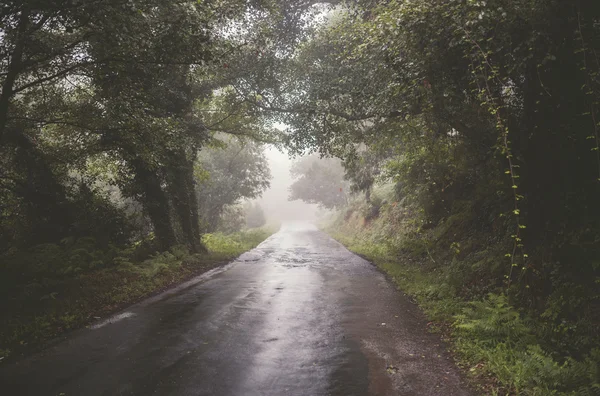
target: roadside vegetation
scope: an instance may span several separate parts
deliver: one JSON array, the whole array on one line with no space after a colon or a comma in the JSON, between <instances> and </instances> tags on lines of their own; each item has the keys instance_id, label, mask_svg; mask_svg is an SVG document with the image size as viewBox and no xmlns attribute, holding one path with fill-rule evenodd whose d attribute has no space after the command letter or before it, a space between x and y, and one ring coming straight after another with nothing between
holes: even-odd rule
<instances>
[{"instance_id":1,"label":"roadside vegetation","mask_svg":"<svg viewBox=\"0 0 600 396\"><path fill-rule=\"evenodd\" d=\"M152 254L144 260L136 261L135 247L128 251L120 251L111 266L67 274L49 273L23 284L4 285L0 308L3 313L0 323L0 358L5 359L20 352L38 348L66 331L90 324L103 318L119 309L227 262L244 252L255 247L276 231L276 227L270 226L263 228L248 229L227 234L220 232L204 234L202 241L208 250L204 253L192 253L184 246L177 246L165 252ZM38 263L55 262L58 266L64 260L73 260L74 247L61 252L57 248L44 247L33 253L30 259ZM85 241L79 241L76 248L79 256L95 253L86 249Z\"/></svg>"},{"instance_id":2,"label":"roadside vegetation","mask_svg":"<svg viewBox=\"0 0 600 396\"><path fill-rule=\"evenodd\" d=\"M235 86L259 70L260 58L280 49L266 45L283 30L295 37L303 30L293 9L260 2L224 1L217 5L188 0L169 2L153 0L127 1L6 1L1 3L0 9L0 360L25 345L37 345L63 331L80 326L115 309L227 260L258 244L268 232L248 230L265 225L263 209L250 203L269 187L271 177L264 153L264 143L279 143L278 134L250 105L237 97ZM279 18L279 27L266 31L252 16ZM233 67L240 62L253 67Z\"/></svg>"},{"instance_id":3,"label":"roadside vegetation","mask_svg":"<svg viewBox=\"0 0 600 396\"><path fill-rule=\"evenodd\" d=\"M292 189L292 197L338 209L339 217L332 230L352 248L366 255L396 278L402 289L416 298L431 317L448 325L456 348L469 371L489 381L485 394L554 395L597 395L600 391L600 163L598 128L600 124L600 2L532 1L528 0L456 1L415 1L363 2L335 9L286 70L288 92L285 97L273 94L273 113L290 126L289 141L298 151L314 150L327 157L339 157L345 175L331 175L326 183L307 170ZM356 196L331 202L331 194L340 194L340 188ZM302 187L311 178L312 188ZM277 113L275 107L291 110Z\"/></svg>"},{"instance_id":4,"label":"roadside vegetation","mask_svg":"<svg viewBox=\"0 0 600 396\"><path fill-rule=\"evenodd\" d=\"M428 330L442 335L459 364L483 395L598 395L598 340L594 338L594 329L584 327L576 340L552 327L546 315L538 316L512 305L501 288L480 289L483 279L476 279L466 282L471 272L479 270L481 260L491 260L490 256L501 255L496 245L487 250L461 250L456 242L451 248L433 243L444 227L440 226L427 231L421 230L404 208L400 208L391 201L380 203L378 216L368 218L374 209L361 198L356 196L350 205L342 209L323 224L325 230L349 249L377 265L407 295L417 303L429 319ZM476 242L477 236L469 236L471 243ZM385 190L376 194L376 199L385 194ZM582 320L581 327L588 325Z\"/></svg>"},{"instance_id":5,"label":"roadside vegetation","mask_svg":"<svg viewBox=\"0 0 600 396\"><path fill-rule=\"evenodd\" d=\"M510 0L270 1L64 1L12 0L0 5L0 288L3 304L30 292L38 305L52 305L63 296L53 284L102 273L119 284L118 301L140 294L119 282L131 276L148 281L193 257L209 257L209 244L264 220L264 210L242 203L257 197L270 183L261 144L283 145L295 155L314 154L296 165L291 197L339 211L338 225L350 244L387 269L431 316L450 326L459 355L475 374L491 378L486 393L537 395L594 395L600 390L600 2L591 0ZM82 323L80 316L64 310L62 323Z\"/></svg>"}]
</instances>

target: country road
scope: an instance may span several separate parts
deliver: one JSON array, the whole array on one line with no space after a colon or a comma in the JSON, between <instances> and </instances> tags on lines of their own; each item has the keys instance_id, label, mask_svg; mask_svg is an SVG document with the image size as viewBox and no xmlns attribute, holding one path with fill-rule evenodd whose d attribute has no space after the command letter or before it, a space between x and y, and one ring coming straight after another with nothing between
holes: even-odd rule
<instances>
[{"instance_id":1,"label":"country road","mask_svg":"<svg viewBox=\"0 0 600 396\"><path fill-rule=\"evenodd\" d=\"M426 322L420 311L371 265L311 225L289 224L257 247L226 266L199 277L180 287L130 307L114 317L99 321L91 327L74 332L64 341L39 354L16 363L0 365L0 390L4 395L238 395L242 396L263 395L340 395L419 395L471 395L439 339L426 331Z\"/></svg>"}]
</instances>

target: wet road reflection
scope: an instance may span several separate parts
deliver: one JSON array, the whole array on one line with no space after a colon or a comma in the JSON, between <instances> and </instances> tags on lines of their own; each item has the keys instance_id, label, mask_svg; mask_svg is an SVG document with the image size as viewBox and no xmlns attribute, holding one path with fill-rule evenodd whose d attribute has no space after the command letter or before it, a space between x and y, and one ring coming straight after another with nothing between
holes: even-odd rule
<instances>
[{"instance_id":1,"label":"wet road reflection","mask_svg":"<svg viewBox=\"0 0 600 396\"><path fill-rule=\"evenodd\" d=\"M19 363L0 367L0 386L12 395L287 395L468 395L454 367L435 336L426 333L424 321L416 307L409 302L372 266L309 224L288 224L258 247L223 269L201 277L180 288L136 305L97 326L76 332L66 341Z\"/></svg>"}]
</instances>

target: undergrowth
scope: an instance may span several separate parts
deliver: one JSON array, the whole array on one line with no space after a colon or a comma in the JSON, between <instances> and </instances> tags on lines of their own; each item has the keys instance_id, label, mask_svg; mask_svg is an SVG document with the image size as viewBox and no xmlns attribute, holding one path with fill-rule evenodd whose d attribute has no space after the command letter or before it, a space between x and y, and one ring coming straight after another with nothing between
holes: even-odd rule
<instances>
[{"instance_id":1,"label":"undergrowth","mask_svg":"<svg viewBox=\"0 0 600 396\"><path fill-rule=\"evenodd\" d=\"M209 252L205 254L190 254L184 246L177 246L166 252L156 253L143 260L137 260L133 251L103 252L95 251L90 241L74 242L80 252L73 252L69 246L44 246L33 250L29 256L20 254L18 258L34 267L28 267L35 276L23 279L22 283L1 286L0 309L3 313L0 321L0 361L24 351L38 348L65 331L77 328L141 299L150 294L176 284L234 258L246 251L252 249L272 234L276 230L263 228L247 230L230 234L217 233L203 235L203 242ZM53 263L68 256L73 262L71 267L80 269L67 272L51 272ZM91 257L103 257L104 263L89 267ZM13 266L15 261L7 261L0 265ZM92 254L85 253L84 244L88 246ZM83 258L76 262L75 256ZM21 279L14 276L13 281ZM42 251L47 255L40 255Z\"/></svg>"},{"instance_id":2,"label":"undergrowth","mask_svg":"<svg viewBox=\"0 0 600 396\"><path fill-rule=\"evenodd\" d=\"M541 317L533 317L529 313L510 305L502 288L482 279L481 267L489 268L502 251L493 243L483 246L469 246L477 243L477 238L458 238L468 232L461 228L461 216L449 219L426 231L409 208L391 204L382 204L380 217L365 220L363 205L356 204L338 214L333 223L325 226L325 230L351 250L371 261L388 274L402 291L415 299L429 319L435 323L432 329L443 329L443 334L449 341L459 363L484 395L570 396L585 396L600 395L600 351L598 340L585 339L586 353L564 354L560 344L567 342L559 327L552 327L552 337L548 337L548 325ZM447 252L441 252L437 241L442 240L445 234L458 241L447 244Z\"/></svg>"}]
</instances>

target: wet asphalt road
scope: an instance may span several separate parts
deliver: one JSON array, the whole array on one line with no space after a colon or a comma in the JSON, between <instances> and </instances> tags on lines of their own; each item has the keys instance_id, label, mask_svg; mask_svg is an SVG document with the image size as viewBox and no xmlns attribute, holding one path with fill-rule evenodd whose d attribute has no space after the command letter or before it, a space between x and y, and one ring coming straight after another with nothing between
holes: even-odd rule
<instances>
[{"instance_id":1,"label":"wet asphalt road","mask_svg":"<svg viewBox=\"0 0 600 396\"><path fill-rule=\"evenodd\" d=\"M425 321L418 309L404 297L374 267L311 225L288 224L255 249L229 265L201 276L180 287L133 306L116 316L71 334L67 340L18 363L0 365L0 393L7 395L237 395L243 396L264 395L333 395L337 396L364 395L471 395L462 382L455 367L435 335L427 334Z\"/></svg>"}]
</instances>

